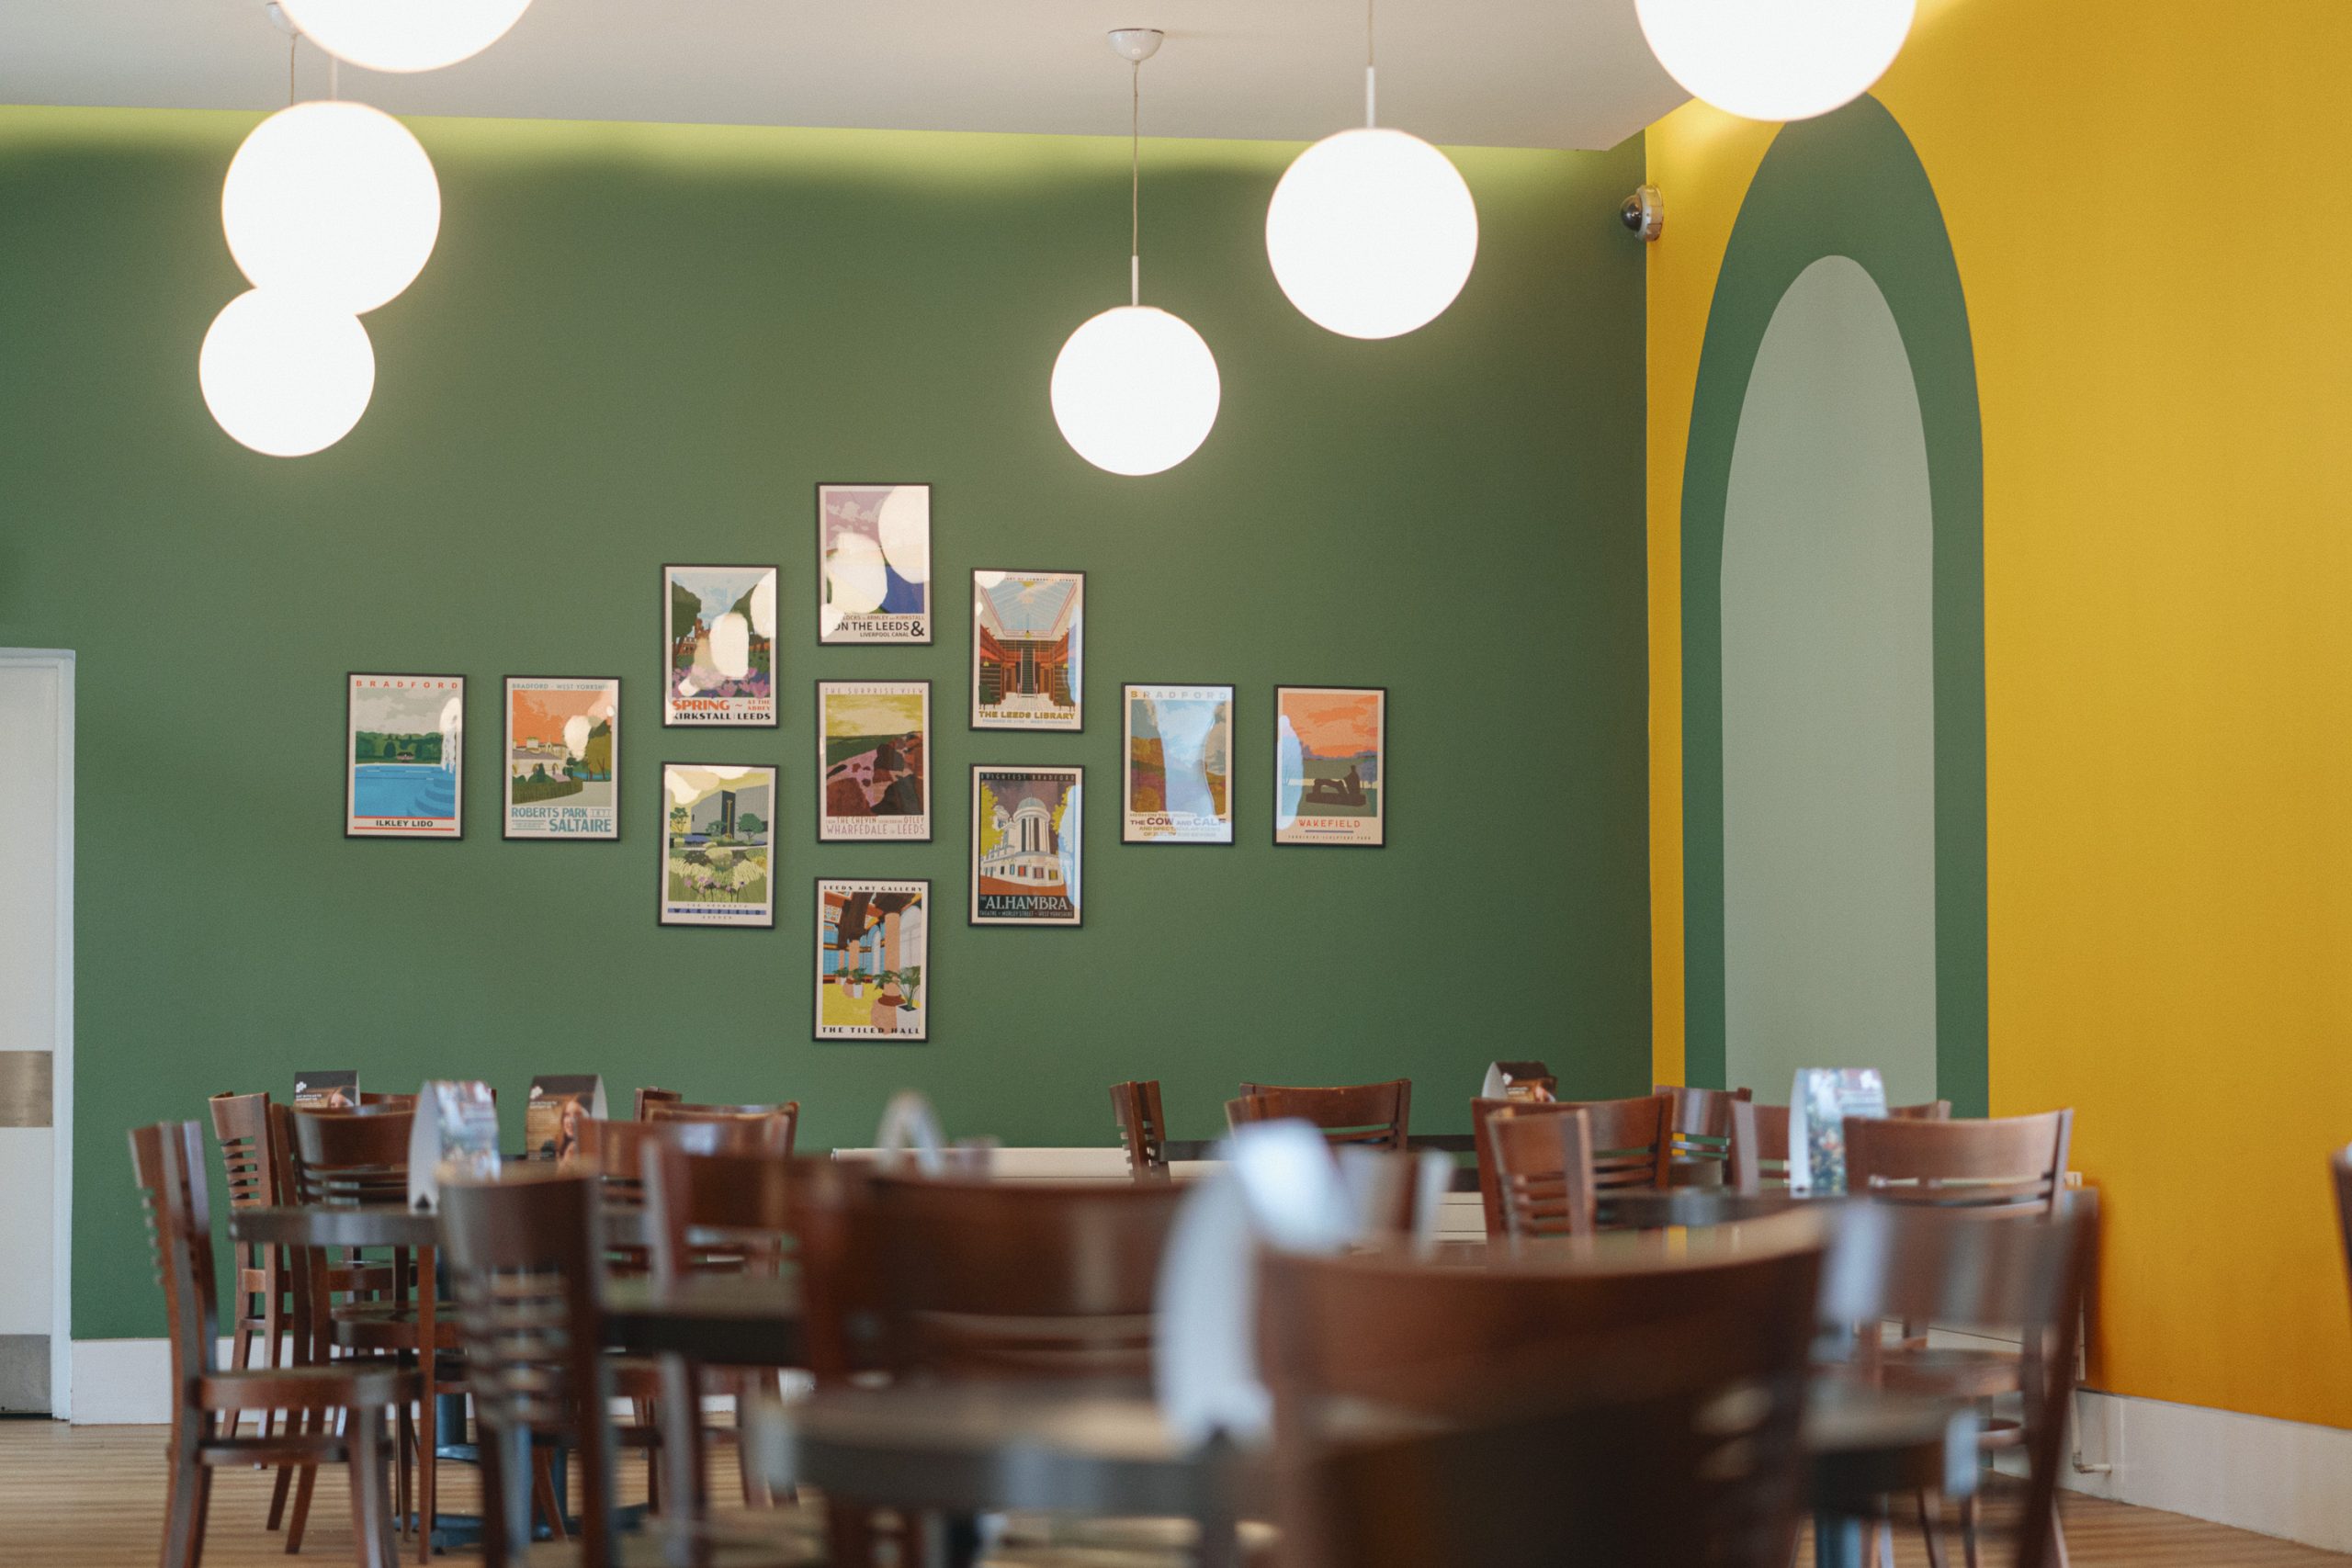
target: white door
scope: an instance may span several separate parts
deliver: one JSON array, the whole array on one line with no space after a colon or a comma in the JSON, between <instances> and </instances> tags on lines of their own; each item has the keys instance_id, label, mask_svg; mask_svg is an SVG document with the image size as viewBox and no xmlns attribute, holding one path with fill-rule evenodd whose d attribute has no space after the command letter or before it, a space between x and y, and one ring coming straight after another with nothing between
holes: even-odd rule
<instances>
[{"instance_id":1,"label":"white door","mask_svg":"<svg viewBox=\"0 0 2352 1568\"><path fill-rule=\"evenodd\" d=\"M52 1359L67 1329L56 1317L56 1200L58 1051L69 1012L70 789L71 655L0 650L0 1257L11 1261L0 1273L0 1413L49 1412L52 1407Z\"/></svg>"}]
</instances>

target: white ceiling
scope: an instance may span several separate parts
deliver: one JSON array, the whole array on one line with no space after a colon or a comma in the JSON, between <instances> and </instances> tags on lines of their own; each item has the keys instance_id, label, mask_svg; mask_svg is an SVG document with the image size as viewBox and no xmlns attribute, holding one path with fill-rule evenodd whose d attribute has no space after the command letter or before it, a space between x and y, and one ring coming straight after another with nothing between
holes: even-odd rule
<instances>
[{"instance_id":1,"label":"white ceiling","mask_svg":"<svg viewBox=\"0 0 2352 1568\"><path fill-rule=\"evenodd\" d=\"M504 40L450 69L408 77L343 71L343 95L409 114L1067 133L1122 133L1127 121L1127 71L1103 39L1114 26L1157 26L1170 34L1166 48L1144 68L1144 130L1159 135L1307 141L1362 118L1363 0L537 0ZM1611 147L1685 97L1648 55L1629 0L1385 0L1380 8L1381 120L1444 143L1566 148ZM261 0L0 0L0 103L270 109L286 102L287 40L266 21ZM303 93L324 92L322 56L303 46Z\"/></svg>"}]
</instances>

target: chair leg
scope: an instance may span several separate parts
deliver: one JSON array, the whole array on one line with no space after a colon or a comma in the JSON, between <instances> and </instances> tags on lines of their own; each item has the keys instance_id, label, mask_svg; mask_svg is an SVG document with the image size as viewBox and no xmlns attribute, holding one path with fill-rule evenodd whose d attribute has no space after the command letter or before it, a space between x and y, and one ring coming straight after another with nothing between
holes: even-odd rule
<instances>
[{"instance_id":1,"label":"chair leg","mask_svg":"<svg viewBox=\"0 0 2352 1568\"><path fill-rule=\"evenodd\" d=\"M1973 1493L1962 1500L1961 1512L1964 1556L1967 1568L1981 1568L1980 1515L1980 1498Z\"/></svg>"},{"instance_id":2,"label":"chair leg","mask_svg":"<svg viewBox=\"0 0 2352 1568\"><path fill-rule=\"evenodd\" d=\"M411 1527L413 1477L415 1429L412 1410L405 1403L398 1407L395 1422L394 1452L395 1521L398 1532L404 1537Z\"/></svg>"},{"instance_id":3,"label":"chair leg","mask_svg":"<svg viewBox=\"0 0 2352 1568\"><path fill-rule=\"evenodd\" d=\"M234 1370L242 1371L249 1368L254 1336L248 1315L250 1302L240 1290L235 1303L237 1313L229 1365ZM238 1432L243 1414L242 1410L232 1410L227 1416L223 1436L233 1439Z\"/></svg>"},{"instance_id":4,"label":"chair leg","mask_svg":"<svg viewBox=\"0 0 2352 1568\"><path fill-rule=\"evenodd\" d=\"M172 1440L168 1510L161 1551L162 1568L198 1568L201 1555L205 1494L209 1476L198 1459L203 1418L193 1411L184 1411L175 1419Z\"/></svg>"},{"instance_id":5,"label":"chair leg","mask_svg":"<svg viewBox=\"0 0 2352 1568\"><path fill-rule=\"evenodd\" d=\"M316 1478L316 1465L307 1463L300 1466L295 1484L292 1510L288 1523L286 1551L288 1555L300 1554ZM323 1415L313 1419L322 1422Z\"/></svg>"},{"instance_id":6,"label":"chair leg","mask_svg":"<svg viewBox=\"0 0 2352 1568\"><path fill-rule=\"evenodd\" d=\"M354 1410L347 1427L347 1454L355 1551L361 1568L391 1568L398 1556L387 1496L389 1485L383 1430L384 1410Z\"/></svg>"},{"instance_id":7,"label":"chair leg","mask_svg":"<svg viewBox=\"0 0 2352 1568\"><path fill-rule=\"evenodd\" d=\"M266 1529L274 1532L281 1529L293 1478L295 1466L281 1463L277 1469L266 1519ZM297 1430L298 1417L289 1414L288 1423L288 1431Z\"/></svg>"},{"instance_id":8,"label":"chair leg","mask_svg":"<svg viewBox=\"0 0 2352 1568\"><path fill-rule=\"evenodd\" d=\"M531 1452L534 1499L538 1511L548 1522L554 1540L560 1541L569 1540L568 1525L563 1517L554 1483L551 1449L534 1443Z\"/></svg>"},{"instance_id":9,"label":"chair leg","mask_svg":"<svg viewBox=\"0 0 2352 1568\"><path fill-rule=\"evenodd\" d=\"M2053 1498L2051 1520L2051 1568L2070 1568L2070 1558L2061 1518L2058 1512L2057 1500Z\"/></svg>"},{"instance_id":10,"label":"chair leg","mask_svg":"<svg viewBox=\"0 0 2352 1568\"><path fill-rule=\"evenodd\" d=\"M1946 1568L1947 1561L1941 1532L1941 1513L1940 1497L1922 1489L1917 1495L1919 1523L1929 1568Z\"/></svg>"},{"instance_id":11,"label":"chair leg","mask_svg":"<svg viewBox=\"0 0 2352 1568\"><path fill-rule=\"evenodd\" d=\"M436 1500L437 1404L435 1396L439 1390L435 1375L438 1369L438 1357L430 1346L420 1351L419 1362L425 1374L418 1414L418 1428L416 1499L418 1525L418 1562L429 1564Z\"/></svg>"},{"instance_id":12,"label":"chair leg","mask_svg":"<svg viewBox=\"0 0 2352 1568\"><path fill-rule=\"evenodd\" d=\"M1876 1525L1873 1533L1873 1557L1879 1568L1895 1568L1893 1527L1891 1517L1882 1517Z\"/></svg>"}]
</instances>

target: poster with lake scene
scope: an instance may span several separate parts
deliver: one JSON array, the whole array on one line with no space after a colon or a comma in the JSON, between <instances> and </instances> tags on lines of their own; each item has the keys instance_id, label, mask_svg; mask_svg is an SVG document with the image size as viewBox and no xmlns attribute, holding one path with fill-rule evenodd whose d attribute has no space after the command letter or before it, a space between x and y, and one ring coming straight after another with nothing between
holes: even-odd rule
<instances>
[{"instance_id":1,"label":"poster with lake scene","mask_svg":"<svg viewBox=\"0 0 2352 1568\"><path fill-rule=\"evenodd\" d=\"M931 539L931 487L924 484L826 484L818 486L819 537L819 640L820 644L926 644L932 641L930 565Z\"/></svg>"},{"instance_id":2,"label":"poster with lake scene","mask_svg":"<svg viewBox=\"0 0 2352 1568\"><path fill-rule=\"evenodd\" d=\"M777 569L772 566L669 566L662 568L665 679L663 718L664 726L776 726L775 660Z\"/></svg>"},{"instance_id":3,"label":"poster with lake scene","mask_svg":"<svg viewBox=\"0 0 2352 1568\"><path fill-rule=\"evenodd\" d=\"M881 840L928 841L932 837L930 682L819 682L816 687L820 757L819 840Z\"/></svg>"},{"instance_id":4,"label":"poster with lake scene","mask_svg":"<svg viewBox=\"0 0 2352 1568\"><path fill-rule=\"evenodd\" d=\"M971 727L977 729L1043 729L1076 731L1083 728L1082 661L1086 578L1081 572L977 570L973 574L973 615Z\"/></svg>"},{"instance_id":5,"label":"poster with lake scene","mask_svg":"<svg viewBox=\"0 0 2352 1568\"><path fill-rule=\"evenodd\" d=\"M928 1039L929 1012L927 945L930 881L820 879L817 883L816 958L814 1039L820 1041L863 1040L920 1042Z\"/></svg>"},{"instance_id":6,"label":"poster with lake scene","mask_svg":"<svg viewBox=\"0 0 2352 1568\"><path fill-rule=\"evenodd\" d=\"M663 925L767 929L775 924L773 844L777 772L774 767L665 762L662 769L664 825L660 919Z\"/></svg>"},{"instance_id":7,"label":"poster with lake scene","mask_svg":"<svg viewBox=\"0 0 2352 1568\"><path fill-rule=\"evenodd\" d=\"M620 837L618 805L618 678L509 677L506 681L503 779L504 836L509 839L611 840Z\"/></svg>"},{"instance_id":8,"label":"poster with lake scene","mask_svg":"<svg viewBox=\"0 0 2352 1568\"><path fill-rule=\"evenodd\" d=\"M1231 770L1234 689L1227 685L1131 684L1123 687L1124 727L1123 841L1131 843L1227 844L1233 842Z\"/></svg>"},{"instance_id":9,"label":"poster with lake scene","mask_svg":"<svg viewBox=\"0 0 2352 1568\"><path fill-rule=\"evenodd\" d=\"M972 769L971 895L969 919L973 925L1079 925L1081 921L1083 767L980 766Z\"/></svg>"},{"instance_id":10,"label":"poster with lake scene","mask_svg":"<svg viewBox=\"0 0 2352 1568\"><path fill-rule=\"evenodd\" d=\"M346 677L346 838L457 838L462 837L462 773L465 678L461 676L352 673Z\"/></svg>"},{"instance_id":11,"label":"poster with lake scene","mask_svg":"<svg viewBox=\"0 0 2352 1568\"><path fill-rule=\"evenodd\" d=\"M1274 843L1379 847L1385 843L1385 688L1278 687L1276 691Z\"/></svg>"}]
</instances>

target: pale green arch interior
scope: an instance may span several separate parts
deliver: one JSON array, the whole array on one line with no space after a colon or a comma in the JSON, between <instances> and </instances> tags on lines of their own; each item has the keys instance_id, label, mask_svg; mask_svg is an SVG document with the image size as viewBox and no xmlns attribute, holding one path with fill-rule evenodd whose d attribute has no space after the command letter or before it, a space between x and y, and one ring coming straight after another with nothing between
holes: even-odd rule
<instances>
[{"instance_id":1,"label":"pale green arch interior","mask_svg":"<svg viewBox=\"0 0 2352 1568\"><path fill-rule=\"evenodd\" d=\"M1747 383L1731 463L1721 569L1725 1066L1728 1079L1779 1102L1799 1066L1877 1065L1896 1102L1934 1098L1937 1082L1933 523L1927 441L1912 367L1893 312L1871 275L1852 258L1832 254L1807 265L1776 304Z\"/></svg>"}]
</instances>

